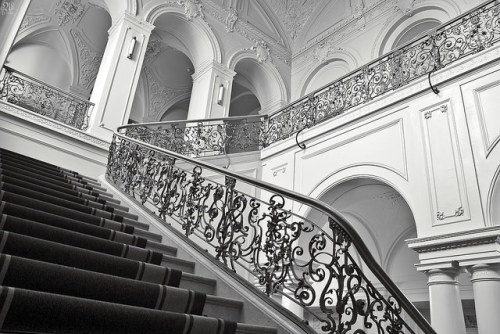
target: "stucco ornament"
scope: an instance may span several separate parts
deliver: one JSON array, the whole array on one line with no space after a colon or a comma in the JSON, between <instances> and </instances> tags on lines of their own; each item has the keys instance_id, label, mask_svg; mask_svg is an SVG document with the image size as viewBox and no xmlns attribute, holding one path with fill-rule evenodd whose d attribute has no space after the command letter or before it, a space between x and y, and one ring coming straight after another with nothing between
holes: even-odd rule
<instances>
[{"instance_id":1,"label":"stucco ornament","mask_svg":"<svg viewBox=\"0 0 500 334\"><path fill-rule=\"evenodd\" d=\"M325 42L321 42L318 46L314 51L313 55L313 59L321 63L325 62L328 58L330 52L330 48L329 47Z\"/></svg>"},{"instance_id":2,"label":"stucco ornament","mask_svg":"<svg viewBox=\"0 0 500 334\"><path fill-rule=\"evenodd\" d=\"M39 15L26 15L23 20L21 24L20 29L21 31L26 29L36 24L50 21L50 17L46 16L43 14Z\"/></svg>"},{"instance_id":3,"label":"stucco ornament","mask_svg":"<svg viewBox=\"0 0 500 334\"><path fill-rule=\"evenodd\" d=\"M77 31L71 30L71 34L72 34L77 46L78 51L79 67L79 80L78 84L83 87L90 88L91 84L95 81L102 58L102 54L99 53L94 50L88 45Z\"/></svg>"},{"instance_id":4,"label":"stucco ornament","mask_svg":"<svg viewBox=\"0 0 500 334\"><path fill-rule=\"evenodd\" d=\"M82 15L84 11L84 6L81 2L81 0L59 0L56 6L55 12L57 16L58 25L61 26L68 24L72 24L76 22Z\"/></svg>"},{"instance_id":5,"label":"stucco ornament","mask_svg":"<svg viewBox=\"0 0 500 334\"><path fill-rule=\"evenodd\" d=\"M148 61L145 64L150 62L160 53L162 48L162 44L161 40L155 38L151 38L148 43L147 47L146 48L145 59Z\"/></svg>"},{"instance_id":6,"label":"stucco ornament","mask_svg":"<svg viewBox=\"0 0 500 334\"><path fill-rule=\"evenodd\" d=\"M203 6L200 0L179 0L177 4L184 6L184 10L186 18L188 21L192 21L194 18L199 17L203 19L204 19Z\"/></svg>"},{"instance_id":7,"label":"stucco ornament","mask_svg":"<svg viewBox=\"0 0 500 334\"><path fill-rule=\"evenodd\" d=\"M232 32L234 31L234 27L238 18L238 14L237 10L231 7L230 6L228 15L226 19L226 29L228 32Z\"/></svg>"},{"instance_id":8,"label":"stucco ornament","mask_svg":"<svg viewBox=\"0 0 500 334\"><path fill-rule=\"evenodd\" d=\"M268 3L277 15L284 27L294 47L297 39L303 29L314 11L321 2L316 0L267 0Z\"/></svg>"},{"instance_id":9,"label":"stucco ornament","mask_svg":"<svg viewBox=\"0 0 500 334\"><path fill-rule=\"evenodd\" d=\"M258 41L255 45L251 47L251 51L252 50L256 52L257 59L259 63L262 63L270 59L270 50L266 42L262 41Z\"/></svg>"},{"instance_id":10,"label":"stucco ornament","mask_svg":"<svg viewBox=\"0 0 500 334\"><path fill-rule=\"evenodd\" d=\"M399 12L400 12L404 15L406 15L411 16L413 13L415 0L396 0L395 3L395 9Z\"/></svg>"}]
</instances>

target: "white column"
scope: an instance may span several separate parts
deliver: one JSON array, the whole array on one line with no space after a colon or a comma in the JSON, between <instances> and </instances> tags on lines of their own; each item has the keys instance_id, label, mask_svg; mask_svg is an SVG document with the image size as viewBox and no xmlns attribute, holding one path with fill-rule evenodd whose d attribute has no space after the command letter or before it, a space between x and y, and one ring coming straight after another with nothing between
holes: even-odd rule
<instances>
[{"instance_id":1,"label":"white column","mask_svg":"<svg viewBox=\"0 0 500 334\"><path fill-rule=\"evenodd\" d=\"M1 9L0 16L0 68L2 68L12 47L19 29L27 10L31 0L4 0L0 2Z\"/></svg>"},{"instance_id":2,"label":"white column","mask_svg":"<svg viewBox=\"0 0 500 334\"><path fill-rule=\"evenodd\" d=\"M459 283L457 279L460 272L458 268L447 268L445 269L433 269L426 272L428 276L428 282L430 298L430 304L431 324L437 333L442 334L466 334L465 324L459 288Z\"/></svg>"},{"instance_id":3,"label":"white column","mask_svg":"<svg viewBox=\"0 0 500 334\"><path fill-rule=\"evenodd\" d=\"M233 78L236 73L224 66L216 62L212 62L201 68L196 70L192 77L193 79L193 84L190 103L188 113L188 120L199 119L227 117L229 113L230 100L231 96Z\"/></svg>"},{"instance_id":4,"label":"white column","mask_svg":"<svg viewBox=\"0 0 500 334\"><path fill-rule=\"evenodd\" d=\"M129 14L125 13L109 30L109 37L90 100L95 104L91 117L89 132L98 137L110 141L114 130L119 126L127 123L129 117L149 38L154 26Z\"/></svg>"},{"instance_id":5,"label":"white column","mask_svg":"<svg viewBox=\"0 0 500 334\"><path fill-rule=\"evenodd\" d=\"M500 265L496 264L479 264L471 267L470 271L472 275L471 281L473 286L476 314L479 334L487 334L500 333L500 316L498 311L500 310Z\"/></svg>"}]
</instances>

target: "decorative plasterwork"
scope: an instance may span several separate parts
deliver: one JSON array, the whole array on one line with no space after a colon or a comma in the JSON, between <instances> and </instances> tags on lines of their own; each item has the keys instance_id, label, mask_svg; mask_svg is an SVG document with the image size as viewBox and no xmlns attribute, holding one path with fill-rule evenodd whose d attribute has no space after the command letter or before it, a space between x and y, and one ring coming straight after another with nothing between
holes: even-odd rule
<instances>
[{"instance_id":1,"label":"decorative plasterwork","mask_svg":"<svg viewBox=\"0 0 500 334\"><path fill-rule=\"evenodd\" d=\"M238 14L237 10L231 7L230 6L229 10L228 15L226 19L226 25L225 27L227 32L232 32L234 31L234 27L238 18Z\"/></svg>"},{"instance_id":2,"label":"decorative plasterwork","mask_svg":"<svg viewBox=\"0 0 500 334\"><path fill-rule=\"evenodd\" d=\"M487 236L485 237L477 238L457 241L451 242L446 242L429 245L424 246L412 247L417 253L426 253L447 250L455 249L460 248L471 247L488 244L500 243L500 236Z\"/></svg>"},{"instance_id":3,"label":"decorative plasterwork","mask_svg":"<svg viewBox=\"0 0 500 334\"><path fill-rule=\"evenodd\" d=\"M437 110L438 109L432 109L424 113L424 115L425 119L428 119L432 117L433 112ZM448 105L445 104L440 106L439 109L442 113L444 113L448 111Z\"/></svg>"},{"instance_id":4,"label":"decorative plasterwork","mask_svg":"<svg viewBox=\"0 0 500 334\"><path fill-rule=\"evenodd\" d=\"M464 221L471 218L469 216L467 194L465 186L463 166L458 158L460 156L460 152L456 128L452 112L448 112L450 108L449 101L420 110L423 114L422 127L426 156L428 183L432 205L435 215L434 225Z\"/></svg>"},{"instance_id":5,"label":"decorative plasterwork","mask_svg":"<svg viewBox=\"0 0 500 334\"><path fill-rule=\"evenodd\" d=\"M395 6L394 8L403 15L407 15L411 16L413 12L416 0L394 0L396 1Z\"/></svg>"},{"instance_id":6,"label":"decorative plasterwork","mask_svg":"<svg viewBox=\"0 0 500 334\"><path fill-rule=\"evenodd\" d=\"M256 53L256 56L259 63L262 63L266 61L271 58L271 55L270 50L267 44L263 41L258 41L260 42L254 43L256 44L249 49L253 51Z\"/></svg>"},{"instance_id":7,"label":"decorative plasterwork","mask_svg":"<svg viewBox=\"0 0 500 334\"><path fill-rule=\"evenodd\" d=\"M337 51L345 51L341 48L337 47L337 48L332 45L327 44L324 42L322 42L314 49L313 54L313 59L320 63L322 63L330 59L331 54Z\"/></svg>"},{"instance_id":8,"label":"decorative plasterwork","mask_svg":"<svg viewBox=\"0 0 500 334\"><path fill-rule=\"evenodd\" d=\"M152 62L154 58L160 54L160 53L166 45L160 40L151 36L151 38L149 39L145 54L145 60L143 64L144 68L148 64Z\"/></svg>"},{"instance_id":9,"label":"decorative plasterwork","mask_svg":"<svg viewBox=\"0 0 500 334\"><path fill-rule=\"evenodd\" d=\"M166 87L158 81L156 77L151 68L147 67L143 67L143 72L146 78L148 84L149 90L149 108L148 115L150 119L159 120L168 107L180 97L183 96L189 96L191 88L189 87L180 89L176 89L168 87Z\"/></svg>"},{"instance_id":10,"label":"decorative plasterwork","mask_svg":"<svg viewBox=\"0 0 500 334\"><path fill-rule=\"evenodd\" d=\"M89 46L82 37L79 31L71 30L71 34L73 37L77 48L79 63L78 70L79 68L79 79L78 84L83 87L89 88L94 81L97 75L102 58L102 54L98 53Z\"/></svg>"},{"instance_id":11,"label":"decorative plasterwork","mask_svg":"<svg viewBox=\"0 0 500 334\"><path fill-rule=\"evenodd\" d=\"M395 6L394 0L384 0L380 1L374 1L369 4L365 4L366 1L361 5L354 4L353 10L357 11L351 16L347 17L331 27L321 34L312 39L301 49L296 50L293 56L293 60L299 62L305 61L313 57L314 48L317 44L322 43L329 45L335 45L339 44L339 41L344 40L355 33L360 29L364 29L365 23L374 20L389 10L394 10Z\"/></svg>"},{"instance_id":12,"label":"decorative plasterwork","mask_svg":"<svg viewBox=\"0 0 500 334\"><path fill-rule=\"evenodd\" d=\"M69 24L73 24L83 15L84 11L84 4L81 3L81 0L59 0L56 6L55 13L57 16L58 25L61 26Z\"/></svg>"},{"instance_id":13,"label":"decorative plasterwork","mask_svg":"<svg viewBox=\"0 0 500 334\"><path fill-rule=\"evenodd\" d=\"M39 14L41 15L26 15L23 20L20 27L20 31L22 31L36 24L48 22L50 21L50 17L47 16L43 14Z\"/></svg>"},{"instance_id":14,"label":"decorative plasterwork","mask_svg":"<svg viewBox=\"0 0 500 334\"><path fill-rule=\"evenodd\" d=\"M403 203L403 199L400 193L394 190L391 190L377 195L372 197L372 199L380 199L388 201L390 201L392 206L395 207L400 207Z\"/></svg>"},{"instance_id":15,"label":"decorative plasterwork","mask_svg":"<svg viewBox=\"0 0 500 334\"><path fill-rule=\"evenodd\" d=\"M194 18L199 17L203 19L205 18L203 11L203 5L202 5L200 0L178 0L178 4L184 7L184 12L188 21L192 21Z\"/></svg>"},{"instance_id":16,"label":"decorative plasterwork","mask_svg":"<svg viewBox=\"0 0 500 334\"><path fill-rule=\"evenodd\" d=\"M267 0L267 2L281 21L284 27L286 32L289 37L293 47L295 46L295 42L297 38L314 11L321 2L317 0Z\"/></svg>"},{"instance_id":17,"label":"decorative plasterwork","mask_svg":"<svg viewBox=\"0 0 500 334\"><path fill-rule=\"evenodd\" d=\"M289 65L291 62L291 51L287 49L282 45L278 44L275 40L257 29L247 22L240 20L234 22L233 31L255 44L261 41L265 42L274 56L275 57L284 63ZM230 14L229 9L223 8L213 1L211 0L204 0L203 3L205 6L204 8L206 13L223 24L223 25L227 25L227 19Z\"/></svg>"}]
</instances>

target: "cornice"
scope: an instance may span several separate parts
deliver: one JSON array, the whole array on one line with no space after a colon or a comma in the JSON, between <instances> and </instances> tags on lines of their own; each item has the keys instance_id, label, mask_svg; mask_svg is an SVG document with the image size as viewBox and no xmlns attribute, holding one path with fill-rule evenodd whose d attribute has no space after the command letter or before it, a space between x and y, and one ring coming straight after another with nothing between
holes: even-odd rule
<instances>
[{"instance_id":1,"label":"cornice","mask_svg":"<svg viewBox=\"0 0 500 334\"><path fill-rule=\"evenodd\" d=\"M411 239L407 240L408 246L418 253L425 253L448 250L460 248L472 247L489 244L500 244L500 226L493 227L483 228L474 230L457 232L438 236Z\"/></svg>"}]
</instances>

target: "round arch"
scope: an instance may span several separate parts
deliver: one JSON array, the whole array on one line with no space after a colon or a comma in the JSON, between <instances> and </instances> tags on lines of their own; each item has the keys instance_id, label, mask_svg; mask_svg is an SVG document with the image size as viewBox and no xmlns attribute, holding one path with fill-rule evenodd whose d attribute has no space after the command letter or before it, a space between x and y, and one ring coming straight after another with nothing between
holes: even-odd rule
<instances>
[{"instance_id":1,"label":"round arch","mask_svg":"<svg viewBox=\"0 0 500 334\"><path fill-rule=\"evenodd\" d=\"M495 172L490 187L486 204L487 216L486 214L487 220L487 225L492 226L496 225L500 225L500 165Z\"/></svg>"},{"instance_id":2,"label":"round arch","mask_svg":"<svg viewBox=\"0 0 500 334\"><path fill-rule=\"evenodd\" d=\"M418 222L428 219L428 212L421 209L411 191L410 186L405 178L397 172L386 167L373 165L355 165L349 166L342 169L334 171L330 174L324 177L321 181L314 185L308 190L304 190L307 196L315 198L321 198L330 189L350 180L367 178L372 179L387 185L394 189L408 205L409 209L417 224L417 233L419 229ZM303 205L298 212L301 216L306 216L310 210Z\"/></svg>"},{"instance_id":3,"label":"round arch","mask_svg":"<svg viewBox=\"0 0 500 334\"><path fill-rule=\"evenodd\" d=\"M378 177L363 175L355 175L348 178L342 178L331 184L325 186L318 199L330 205L341 213L358 233L378 263L401 288L413 289L417 287L421 289L426 287L426 278L415 270L414 265L419 262L418 254L408 247L405 240L416 237L416 226L413 214L408 204L401 194L392 186ZM306 216L309 220L320 224L328 220L322 213L309 211ZM421 294L412 298L419 301L428 301L428 294ZM359 260L357 253L353 252L357 261ZM360 267L364 268L363 262L359 261ZM367 272L369 279L371 274Z\"/></svg>"},{"instance_id":4,"label":"round arch","mask_svg":"<svg viewBox=\"0 0 500 334\"><path fill-rule=\"evenodd\" d=\"M182 8L157 0L152 3L145 13L145 20L149 23L155 25L156 29L165 29L181 42L182 42L190 54L191 59L196 69L201 69L206 63L213 62L221 63L222 57L222 53L220 44L215 34L205 21L200 19L187 20ZM169 17L169 21L164 19Z\"/></svg>"},{"instance_id":5,"label":"round arch","mask_svg":"<svg viewBox=\"0 0 500 334\"><path fill-rule=\"evenodd\" d=\"M372 49L372 58L374 59L391 51L393 47L397 45L403 36L406 42L424 33L424 31L439 26L441 23L446 22L455 17L459 14L459 10L456 5L448 1L444 1L436 4L427 2L425 6L418 7L413 10L411 16L406 15L402 17L397 17L389 23L381 30L376 39Z\"/></svg>"},{"instance_id":6,"label":"round arch","mask_svg":"<svg viewBox=\"0 0 500 334\"><path fill-rule=\"evenodd\" d=\"M23 73L61 89L67 90L78 77L75 64L78 60L76 50L68 35L52 26L43 26L33 30L15 43L12 48L6 60L6 65L11 66ZM34 55L41 61L35 63L24 58L33 59ZM44 63L41 63L42 59Z\"/></svg>"},{"instance_id":7,"label":"round arch","mask_svg":"<svg viewBox=\"0 0 500 334\"><path fill-rule=\"evenodd\" d=\"M261 106L261 112L271 112L285 104L289 100L288 93L285 82L276 68L268 61L262 61L258 59L255 53L250 50L242 50L233 54L228 60L227 67L239 74L245 76L246 80L254 87L254 93L259 101Z\"/></svg>"},{"instance_id":8,"label":"round arch","mask_svg":"<svg viewBox=\"0 0 500 334\"><path fill-rule=\"evenodd\" d=\"M299 85L300 89L300 97L335 80L357 68L358 68L358 61L354 55L350 52L345 50L335 50L333 51L328 51L328 58L327 58L315 67L311 68L304 77ZM333 72L334 76L333 79L325 81L322 77L318 77L319 74L324 71L329 72ZM336 67L341 71L335 71ZM315 80L319 83L314 84Z\"/></svg>"}]
</instances>

